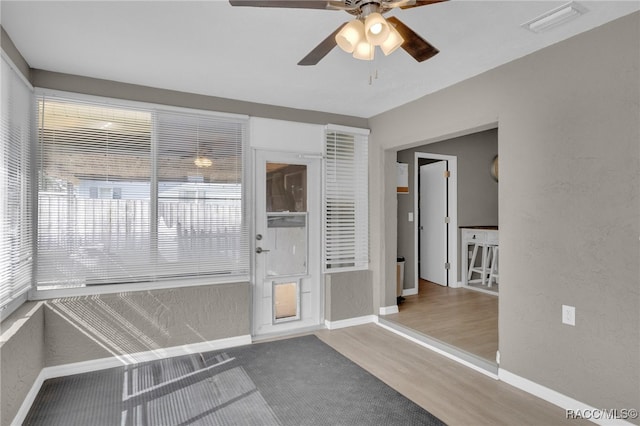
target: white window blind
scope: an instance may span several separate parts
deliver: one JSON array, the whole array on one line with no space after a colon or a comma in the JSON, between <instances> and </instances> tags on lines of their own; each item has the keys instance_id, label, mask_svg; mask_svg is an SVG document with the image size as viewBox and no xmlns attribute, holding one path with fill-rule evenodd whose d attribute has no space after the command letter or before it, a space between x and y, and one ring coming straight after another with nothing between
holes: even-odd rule
<instances>
[{"instance_id":1,"label":"white window blind","mask_svg":"<svg viewBox=\"0 0 640 426\"><path fill-rule=\"evenodd\" d=\"M151 112L62 98L42 96L39 100L38 164L39 168L38 199L37 276L38 288L75 287L95 284L143 281L153 275L150 234L151 136L152 125Z\"/></svg>"},{"instance_id":2,"label":"white window blind","mask_svg":"<svg viewBox=\"0 0 640 426\"><path fill-rule=\"evenodd\" d=\"M209 114L167 112L163 108L133 107L110 100L84 100L55 96L42 96L39 100L38 164L39 168L37 262L38 289L45 289L191 278L213 275L235 276L248 274L248 235L242 201L242 156L245 123L241 120L222 118ZM213 159L209 167L197 167L194 160L205 151ZM224 174L225 180L216 180L229 168L235 175Z\"/></svg>"},{"instance_id":3,"label":"white window blind","mask_svg":"<svg viewBox=\"0 0 640 426\"><path fill-rule=\"evenodd\" d=\"M158 266L164 275L194 273L220 275L249 273L249 251L247 233L245 227L248 222L243 216L243 185L242 148L245 135L244 122L212 117L165 112L158 112L157 117L158 145L158 253L162 261Z\"/></svg>"},{"instance_id":4,"label":"white window blind","mask_svg":"<svg viewBox=\"0 0 640 426\"><path fill-rule=\"evenodd\" d=\"M5 308L7 304L19 297L30 289L32 281L32 205L30 184L31 176L31 142L33 131L33 95L31 89L20 77L3 56L1 67L2 85L1 129L2 149L0 149L0 228L0 308Z\"/></svg>"},{"instance_id":5,"label":"white window blind","mask_svg":"<svg viewBox=\"0 0 640 426\"><path fill-rule=\"evenodd\" d=\"M328 127L325 134L324 202L323 210L324 220L324 244L323 251L325 272L333 272L363 269L368 267L369 250L368 217L368 137L364 134Z\"/></svg>"}]
</instances>

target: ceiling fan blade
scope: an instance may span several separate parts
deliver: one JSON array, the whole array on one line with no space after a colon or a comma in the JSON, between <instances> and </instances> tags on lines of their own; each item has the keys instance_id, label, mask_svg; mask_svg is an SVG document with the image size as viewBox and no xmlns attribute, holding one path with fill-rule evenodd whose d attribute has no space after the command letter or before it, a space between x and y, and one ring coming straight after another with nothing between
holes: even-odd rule
<instances>
[{"instance_id":1,"label":"ceiling fan blade","mask_svg":"<svg viewBox=\"0 0 640 426\"><path fill-rule=\"evenodd\" d=\"M408 4L399 6L401 9L405 9L429 5L441 2L447 1L449 0L416 0L414 1L416 2L412 1Z\"/></svg>"},{"instance_id":2,"label":"ceiling fan blade","mask_svg":"<svg viewBox=\"0 0 640 426\"><path fill-rule=\"evenodd\" d=\"M345 22L340 26L331 34L319 44L301 60L297 64L303 66L315 65L329 53L337 44L335 40L335 37L337 34L347 23Z\"/></svg>"},{"instance_id":3,"label":"ceiling fan blade","mask_svg":"<svg viewBox=\"0 0 640 426\"><path fill-rule=\"evenodd\" d=\"M401 46L402 48L418 62L422 62L436 55L440 51L430 44L411 29L394 16L386 18L387 22L391 23L400 34L405 41Z\"/></svg>"},{"instance_id":4,"label":"ceiling fan blade","mask_svg":"<svg viewBox=\"0 0 640 426\"><path fill-rule=\"evenodd\" d=\"M283 8L292 8L315 9L335 9L331 4L336 2L325 0L229 0L230 6L260 7Z\"/></svg>"}]
</instances>

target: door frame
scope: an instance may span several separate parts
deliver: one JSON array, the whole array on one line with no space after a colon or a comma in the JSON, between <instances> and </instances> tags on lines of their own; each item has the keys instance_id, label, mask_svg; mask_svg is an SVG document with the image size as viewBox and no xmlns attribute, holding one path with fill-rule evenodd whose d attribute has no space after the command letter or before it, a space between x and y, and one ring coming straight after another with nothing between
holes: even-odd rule
<instances>
[{"instance_id":1,"label":"door frame","mask_svg":"<svg viewBox=\"0 0 640 426\"><path fill-rule=\"evenodd\" d=\"M449 220L448 239L448 258L451 266L447 273L449 287L460 287L461 283L458 277L458 216L457 207L458 203L457 184L457 156L420 152L416 152L414 156L414 256L414 287L403 290L402 295L411 295L418 294L419 284L419 206L419 160L423 159L444 160L448 162L448 168L450 175L447 183L448 193L447 202L450 221Z\"/></svg>"},{"instance_id":2,"label":"door frame","mask_svg":"<svg viewBox=\"0 0 640 426\"><path fill-rule=\"evenodd\" d=\"M294 156L303 164L309 165L314 161L319 160L319 170L318 179L321 186L323 179L324 158L322 154L318 154L252 147L251 152L251 170L248 178L251 183L250 200L251 211L248 217L250 224L250 242L249 246L250 252L250 302L249 306L250 330L253 342L290 334L317 330L324 326L325 316L325 289L324 276L322 272L322 265L321 250L318 259L317 277L318 287L317 305L318 313L318 325L295 327L295 322L288 323L294 325L272 333L256 334L256 328L255 307L257 296L256 292L258 276L256 268L256 250L258 243L255 237L257 230L257 168L259 153ZM320 193L318 201L318 223L313 225L316 229L319 239L322 240L322 197ZM314 275L310 270L308 276ZM312 232L310 224L308 232Z\"/></svg>"}]
</instances>

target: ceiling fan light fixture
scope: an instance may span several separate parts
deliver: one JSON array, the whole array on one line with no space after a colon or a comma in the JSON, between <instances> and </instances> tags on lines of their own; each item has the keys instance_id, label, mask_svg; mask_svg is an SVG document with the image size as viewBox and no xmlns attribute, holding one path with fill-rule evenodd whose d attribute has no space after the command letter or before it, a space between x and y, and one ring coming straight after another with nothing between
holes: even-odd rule
<instances>
[{"instance_id":1,"label":"ceiling fan light fixture","mask_svg":"<svg viewBox=\"0 0 640 426\"><path fill-rule=\"evenodd\" d=\"M405 41L397 30L390 24L390 30L389 35L385 41L380 45L381 49L386 56L393 52L402 45Z\"/></svg>"},{"instance_id":2,"label":"ceiling fan light fixture","mask_svg":"<svg viewBox=\"0 0 640 426\"><path fill-rule=\"evenodd\" d=\"M370 44L377 46L382 44L387 38L390 32L390 26L381 14L377 12L373 12L365 18L364 29L365 35Z\"/></svg>"},{"instance_id":3,"label":"ceiling fan light fixture","mask_svg":"<svg viewBox=\"0 0 640 426\"><path fill-rule=\"evenodd\" d=\"M374 54L375 46L371 44L365 40L363 40L357 44L355 49L353 52L353 57L357 59L364 60L374 60Z\"/></svg>"},{"instance_id":4,"label":"ceiling fan light fixture","mask_svg":"<svg viewBox=\"0 0 640 426\"><path fill-rule=\"evenodd\" d=\"M212 160L206 157L202 156L198 156L194 161L194 164L199 168L204 168L212 166Z\"/></svg>"},{"instance_id":5,"label":"ceiling fan light fixture","mask_svg":"<svg viewBox=\"0 0 640 426\"><path fill-rule=\"evenodd\" d=\"M335 41L341 49L348 53L353 53L357 45L365 38L364 25L361 20L355 19L346 24L338 33L335 37Z\"/></svg>"},{"instance_id":6,"label":"ceiling fan light fixture","mask_svg":"<svg viewBox=\"0 0 640 426\"><path fill-rule=\"evenodd\" d=\"M307 66L316 65L338 45L341 49L359 59L372 60L374 56L375 46L380 46L385 55L389 55L400 46L410 56L418 62L422 62L438 54L439 50L430 44L418 34L393 15L385 19L382 15L394 9L408 9L449 1L447 0L285 0L228 0L231 6L246 6L255 7L330 10L340 10L346 12L352 16L352 21L345 22L338 27L298 62L298 66ZM359 45L364 41L365 45Z\"/></svg>"}]
</instances>

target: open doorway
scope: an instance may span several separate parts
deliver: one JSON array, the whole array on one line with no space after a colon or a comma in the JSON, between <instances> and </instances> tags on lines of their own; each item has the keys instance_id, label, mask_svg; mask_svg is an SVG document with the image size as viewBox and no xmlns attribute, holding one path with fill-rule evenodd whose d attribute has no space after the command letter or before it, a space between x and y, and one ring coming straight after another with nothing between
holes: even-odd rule
<instances>
[{"instance_id":1,"label":"open doorway","mask_svg":"<svg viewBox=\"0 0 640 426\"><path fill-rule=\"evenodd\" d=\"M464 277L469 255L462 250L461 227L498 227L498 183L491 174L491 166L498 152L497 128L480 132L420 146L398 152L397 161L408 165L410 186L408 195L398 194L398 255L406 259L402 294L405 299L399 306L399 313L385 316L390 320L452 347L496 365L498 342L498 291L491 294L475 291L466 287ZM423 203L419 202L421 166L438 163L441 170L444 162L449 170L448 203L447 214L441 221L448 221L448 239L446 248L442 248L437 264L443 260L442 254L446 252L448 267L448 280L445 286L420 273L430 259L424 259L421 241L425 236L421 234Z\"/></svg>"}]
</instances>

